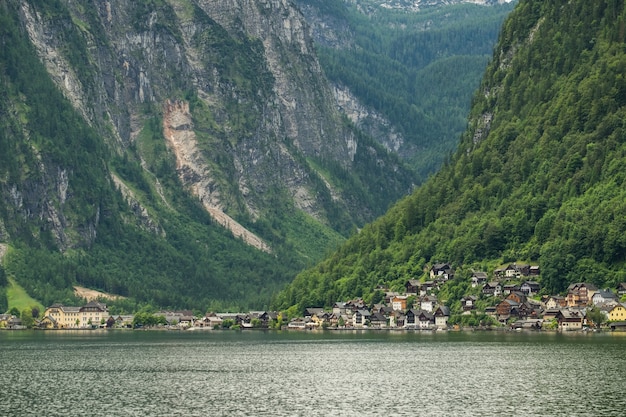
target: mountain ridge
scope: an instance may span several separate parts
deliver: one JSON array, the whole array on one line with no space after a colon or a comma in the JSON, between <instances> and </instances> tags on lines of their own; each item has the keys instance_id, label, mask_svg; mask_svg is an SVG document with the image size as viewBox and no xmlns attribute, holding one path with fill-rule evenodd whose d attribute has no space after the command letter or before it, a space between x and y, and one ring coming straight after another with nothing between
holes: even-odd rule
<instances>
[{"instance_id":1,"label":"mountain ridge","mask_svg":"<svg viewBox=\"0 0 626 417\"><path fill-rule=\"evenodd\" d=\"M358 297L371 301L378 286L400 291L407 279L425 279L429 265L448 261L457 271L457 278L444 289L443 296L451 303L459 300L468 285L472 270L492 270L503 263L519 261L538 262L542 271L539 280L545 292L560 293L572 282L588 281L600 287L614 287L626 278L624 271L626 247L624 238L626 211L624 190L626 86L623 75L626 64L624 49L625 5L616 2L542 1L521 0L505 22L492 60L473 103L467 129L456 152L441 170L410 195L393 206L388 213L365 227L323 262L299 275L277 300L276 305L298 315L305 308Z\"/></svg>"}]
</instances>

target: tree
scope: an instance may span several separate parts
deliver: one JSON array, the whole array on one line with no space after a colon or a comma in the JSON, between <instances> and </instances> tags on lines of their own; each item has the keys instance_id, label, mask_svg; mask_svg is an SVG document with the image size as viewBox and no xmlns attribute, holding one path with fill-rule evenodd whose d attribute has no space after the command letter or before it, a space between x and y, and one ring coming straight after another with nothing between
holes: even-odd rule
<instances>
[{"instance_id":1,"label":"tree","mask_svg":"<svg viewBox=\"0 0 626 417\"><path fill-rule=\"evenodd\" d=\"M607 316L596 306L594 306L587 310L586 316L588 323L590 322L594 327L599 329L607 320Z\"/></svg>"},{"instance_id":2,"label":"tree","mask_svg":"<svg viewBox=\"0 0 626 417\"><path fill-rule=\"evenodd\" d=\"M35 322L34 318L33 317L32 310L31 308L27 308L22 311L21 315L22 325L28 328L32 328Z\"/></svg>"}]
</instances>

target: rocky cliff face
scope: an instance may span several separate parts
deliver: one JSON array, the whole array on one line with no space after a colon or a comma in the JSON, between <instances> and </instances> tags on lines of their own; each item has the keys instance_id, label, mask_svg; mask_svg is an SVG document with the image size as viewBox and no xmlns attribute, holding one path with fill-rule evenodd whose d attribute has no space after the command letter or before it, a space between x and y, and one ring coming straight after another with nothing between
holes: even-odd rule
<instances>
[{"instance_id":1,"label":"rocky cliff face","mask_svg":"<svg viewBox=\"0 0 626 417\"><path fill-rule=\"evenodd\" d=\"M139 158L143 168L155 178L154 188L160 187L156 170L138 140L150 120L156 117L162 120L160 136L173 156L180 181L204 206L218 222L260 249L269 250L263 240L241 226L234 218L263 219L279 204L287 204L303 211L324 224L338 224L328 214L339 210L360 223L381 212L388 202L410 190L412 174L391 160L383 148L365 144L338 112L333 92L325 79L316 56L311 35L301 13L287 0L171 0L154 2L125 0L83 1L59 0L51 3L21 2L19 11L24 28L52 79L79 114L94 128L117 154ZM363 153L381 167L389 187L383 190L368 188L367 170L358 154ZM157 219L148 219L148 209L132 197L138 222L156 233L162 233ZM63 222L51 204L50 220L53 224L57 241L65 241ZM329 172L344 172L359 188L342 186ZM121 177L112 176L111 181L130 199L128 189ZM90 229L94 235L97 224L92 222ZM77 241L67 241L63 246L71 246ZM16 191L17 205L22 191ZM166 193L158 198L167 200Z\"/></svg>"}]
</instances>

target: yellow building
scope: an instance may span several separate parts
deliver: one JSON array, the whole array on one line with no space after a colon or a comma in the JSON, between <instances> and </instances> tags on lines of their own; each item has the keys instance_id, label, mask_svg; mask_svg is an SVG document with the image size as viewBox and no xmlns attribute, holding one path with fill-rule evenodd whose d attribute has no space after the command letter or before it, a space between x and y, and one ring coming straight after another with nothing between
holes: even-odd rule
<instances>
[{"instance_id":1,"label":"yellow building","mask_svg":"<svg viewBox=\"0 0 626 417\"><path fill-rule=\"evenodd\" d=\"M622 304L616 304L608 313L608 320L611 321L625 321L626 319L626 307Z\"/></svg>"},{"instance_id":2,"label":"yellow building","mask_svg":"<svg viewBox=\"0 0 626 417\"><path fill-rule=\"evenodd\" d=\"M44 311L44 320L50 327L62 329L73 329L88 328L94 326L99 326L102 322L107 320L109 316L107 306L94 300L81 307L69 306L64 306L60 304L54 304Z\"/></svg>"}]
</instances>

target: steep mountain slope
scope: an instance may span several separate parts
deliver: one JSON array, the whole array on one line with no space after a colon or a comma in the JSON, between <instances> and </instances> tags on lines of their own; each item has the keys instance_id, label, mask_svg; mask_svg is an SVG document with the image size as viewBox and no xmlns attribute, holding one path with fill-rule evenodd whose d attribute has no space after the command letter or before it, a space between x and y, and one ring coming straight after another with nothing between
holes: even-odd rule
<instances>
[{"instance_id":1,"label":"steep mountain slope","mask_svg":"<svg viewBox=\"0 0 626 417\"><path fill-rule=\"evenodd\" d=\"M299 5L311 26L323 69L333 83L338 104L347 117L388 149L397 154L418 172L421 178L425 178L440 167L444 160L457 146L459 137L466 127L467 115L472 96L478 86L492 52L503 20L512 9L513 4L477 4L459 0L443 2L435 1L388 2L375 0L340 1L332 0L297 0Z\"/></svg>"},{"instance_id":2,"label":"steep mountain slope","mask_svg":"<svg viewBox=\"0 0 626 417\"><path fill-rule=\"evenodd\" d=\"M589 2L584 0L522 0L505 22L494 56L473 104L468 128L456 153L441 171L413 193L393 207L386 215L369 225L318 266L300 274L276 302L281 308L292 307L293 313L306 306L327 305L334 301L360 296L372 299L377 284L399 289L407 279L422 277L426 267L434 262L450 262L461 271L460 279L467 278L462 271L517 260L540 262L542 274L540 279L547 291L559 292L575 281L589 281L601 286L611 286L626 279L626 188L624 183L626 168L626 9L623 2L609 0ZM461 296L455 291L449 291L450 302Z\"/></svg>"},{"instance_id":3,"label":"steep mountain slope","mask_svg":"<svg viewBox=\"0 0 626 417\"><path fill-rule=\"evenodd\" d=\"M7 273L45 304L71 299L73 283L165 306L205 306L217 303L263 306L274 291L306 263L317 259L352 229L363 224L411 189L415 175L382 147L344 120L336 109L332 92L322 73L301 15L285 0L249 2L172 0L116 1L51 1L0 2L0 87L2 91L0 118L0 242L9 248L3 262Z\"/></svg>"}]
</instances>

